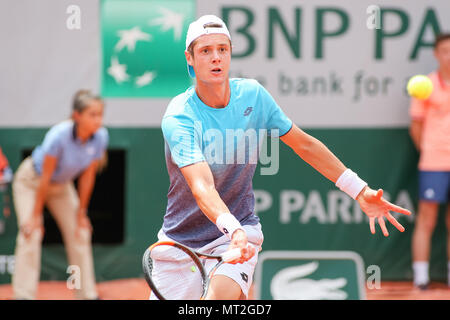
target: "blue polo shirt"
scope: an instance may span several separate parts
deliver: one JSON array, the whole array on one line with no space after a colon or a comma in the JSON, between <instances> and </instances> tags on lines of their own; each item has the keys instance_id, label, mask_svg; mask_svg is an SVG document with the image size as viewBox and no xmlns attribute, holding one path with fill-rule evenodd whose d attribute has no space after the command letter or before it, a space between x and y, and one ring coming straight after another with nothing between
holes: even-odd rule
<instances>
[{"instance_id":1,"label":"blue polo shirt","mask_svg":"<svg viewBox=\"0 0 450 320\"><path fill-rule=\"evenodd\" d=\"M292 122L284 113L266 89L255 80L249 79L230 79L231 94L229 104L222 108L213 108L203 103L196 93L195 88L191 87L185 92L172 99L163 118L161 125L165 141L165 157L170 180L167 207L162 230L171 238L192 248L199 248L223 235L215 224L211 222L199 208L179 168L203 161L208 163L213 176L216 190L233 215L244 225L256 225L260 220L254 213L254 199L252 180L258 162L261 144L267 135L277 137L284 135L292 128Z\"/></svg>"},{"instance_id":2,"label":"blue polo shirt","mask_svg":"<svg viewBox=\"0 0 450 320\"><path fill-rule=\"evenodd\" d=\"M41 175L42 171L42 167L45 155L50 155L57 158L57 165L50 182L61 183L73 180L95 160L100 159L107 148L109 137L106 128L102 127L89 139L83 144L76 135L74 123L71 119L52 126L46 134L42 144L36 147L32 152L32 156L34 167L37 173Z\"/></svg>"}]
</instances>

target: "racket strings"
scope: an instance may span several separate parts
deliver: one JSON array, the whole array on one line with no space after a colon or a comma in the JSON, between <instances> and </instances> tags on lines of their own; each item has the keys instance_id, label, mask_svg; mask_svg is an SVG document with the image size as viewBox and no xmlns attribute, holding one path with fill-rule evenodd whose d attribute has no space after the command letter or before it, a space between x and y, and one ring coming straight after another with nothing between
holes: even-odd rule
<instances>
[{"instance_id":1,"label":"racket strings","mask_svg":"<svg viewBox=\"0 0 450 320\"><path fill-rule=\"evenodd\" d=\"M151 276L155 288L165 299L172 300L195 300L200 298L203 292L204 280L201 273L200 267L193 258L181 249L168 245L161 245L156 247L149 253L152 261Z\"/></svg>"}]
</instances>

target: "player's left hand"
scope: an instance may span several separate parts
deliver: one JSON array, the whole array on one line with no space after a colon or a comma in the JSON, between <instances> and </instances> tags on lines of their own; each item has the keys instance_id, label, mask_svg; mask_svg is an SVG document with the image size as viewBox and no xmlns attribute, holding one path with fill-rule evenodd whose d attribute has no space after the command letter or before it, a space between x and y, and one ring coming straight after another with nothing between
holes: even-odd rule
<instances>
[{"instance_id":1,"label":"player's left hand","mask_svg":"<svg viewBox=\"0 0 450 320\"><path fill-rule=\"evenodd\" d=\"M375 219L377 219L383 233L386 238L389 234L385 224L384 217L401 232L402 232L406 229L388 212L393 211L407 215L412 213L408 210L403 208L395 205L389 202L382 197L383 193L383 189L379 189L376 191L366 186L356 198L361 208L364 212L369 218L370 228L372 234L375 234Z\"/></svg>"},{"instance_id":2,"label":"player's left hand","mask_svg":"<svg viewBox=\"0 0 450 320\"><path fill-rule=\"evenodd\" d=\"M254 256L256 251L254 247L248 243L247 236L244 230L242 229L238 229L233 233L231 241L229 248L229 250L236 248L240 248L241 250L241 257L238 259L228 262L232 264L241 263L243 263L249 260L250 259Z\"/></svg>"}]
</instances>

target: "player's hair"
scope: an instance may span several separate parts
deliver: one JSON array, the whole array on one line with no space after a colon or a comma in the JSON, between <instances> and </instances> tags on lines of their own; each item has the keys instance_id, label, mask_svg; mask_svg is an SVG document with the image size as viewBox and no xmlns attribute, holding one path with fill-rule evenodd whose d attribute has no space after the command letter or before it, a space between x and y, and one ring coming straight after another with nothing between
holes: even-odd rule
<instances>
[{"instance_id":1,"label":"player's hair","mask_svg":"<svg viewBox=\"0 0 450 320\"><path fill-rule=\"evenodd\" d=\"M434 44L434 49L436 49L440 43L446 40L450 40L450 33L442 33L437 35Z\"/></svg>"},{"instance_id":2,"label":"player's hair","mask_svg":"<svg viewBox=\"0 0 450 320\"><path fill-rule=\"evenodd\" d=\"M218 23L208 23L202 26L205 28L222 28L223 26L222 24ZM193 41L192 41L187 50L190 54L190 55L194 56L194 47L197 41L197 39ZM232 47L231 44L231 40L229 40L230 44L230 48Z\"/></svg>"},{"instance_id":3,"label":"player's hair","mask_svg":"<svg viewBox=\"0 0 450 320\"><path fill-rule=\"evenodd\" d=\"M81 89L76 92L73 98L72 111L83 112L87 107L92 100L97 100L101 102L102 102L102 100L100 96L95 95L89 90L85 89Z\"/></svg>"}]
</instances>

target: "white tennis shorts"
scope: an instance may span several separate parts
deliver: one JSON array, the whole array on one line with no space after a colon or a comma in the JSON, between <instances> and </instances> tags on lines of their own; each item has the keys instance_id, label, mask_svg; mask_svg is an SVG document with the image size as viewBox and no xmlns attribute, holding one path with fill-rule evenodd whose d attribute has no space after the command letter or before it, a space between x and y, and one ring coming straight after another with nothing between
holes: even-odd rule
<instances>
[{"instance_id":1,"label":"white tennis shorts","mask_svg":"<svg viewBox=\"0 0 450 320\"><path fill-rule=\"evenodd\" d=\"M190 268L191 262L184 263L168 261L169 259L160 260L156 257L152 256L153 260L153 266L155 274L164 276L157 276L158 285L164 286L164 288L170 289L170 292L176 293L173 300L191 300L198 299L202 292L201 283L201 278L198 272L192 272ZM248 240L256 249L255 255L249 260L240 264L223 264L216 270L215 275L224 275L232 279L239 284L244 295L247 298L253 279L254 272L263 240L263 235L260 224L255 225L244 225ZM194 250L202 253L219 255L227 250L230 244L230 240L224 234L223 236L208 244L200 248ZM206 260L205 267L207 274L216 264L217 260ZM171 240L161 229L158 234L158 241ZM157 297L151 292L149 300L157 300Z\"/></svg>"}]
</instances>

